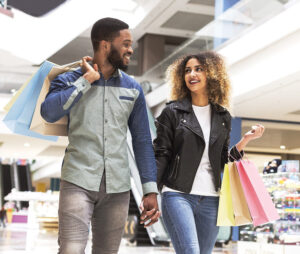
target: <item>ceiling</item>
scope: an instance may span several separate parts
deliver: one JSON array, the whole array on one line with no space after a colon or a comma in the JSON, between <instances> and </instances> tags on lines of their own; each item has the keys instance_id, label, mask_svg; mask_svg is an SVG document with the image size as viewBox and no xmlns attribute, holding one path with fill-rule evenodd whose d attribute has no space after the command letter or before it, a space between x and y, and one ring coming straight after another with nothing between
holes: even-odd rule
<instances>
[{"instance_id":1,"label":"ceiling","mask_svg":"<svg viewBox=\"0 0 300 254\"><path fill-rule=\"evenodd\" d=\"M300 110L298 95L300 94L300 67L287 75L281 76L276 76L280 70L280 66L288 64L278 60L283 56L279 54L273 57L269 57L274 54L274 50L283 53L289 49L291 40L298 43L300 36L296 31L285 38L284 42L272 43L271 47L264 47L230 64L230 72L232 76L236 77L233 81L237 96L234 96L234 114L240 117L300 122L300 114L291 114ZM194 36L197 31L214 19L214 1L206 0L155 0L151 1L141 0L136 0L137 7L134 8L135 18L141 21L135 24L132 33L136 42L144 35L148 33L164 35L168 40L165 50L165 56L172 54L179 44ZM55 143L38 139L11 134L1 122L0 127L0 157L28 158L45 157L61 158L68 142L66 138L61 138ZM19 88L38 68L32 61L24 59L2 49L0 41L0 107L4 106L11 96L11 90ZM263 151L272 149L277 152L283 152L278 147L283 144L288 144L285 152L300 153L300 144L295 137L300 134L299 125L286 124L273 125L269 123L264 123L268 127L263 140L253 142L250 146L254 149ZM90 25L63 44L60 44L59 49L52 53L47 59L58 64L64 64L78 60L83 56L93 54L89 38L92 21ZM260 68L258 64L267 58L278 63L279 67L266 71L265 76L253 67ZM209 43L213 43L212 37L207 37L205 42L203 39L196 40L186 49L187 53L199 50L199 47L205 48ZM137 51L138 44L135 42L135 52L129 70L132 75L137 71L138 60ZM142 19L138 16L138 7L144 7L144 15ZM251 89L251 82L258 83L264 84L259 88ZM296 51L293 47L294 56L298 59L300 50ZM248 125L243 125L243 132L247 131ZM5 113L2 109L0 115L1 119ZM239 87L248 87L240 92ZM133 15L129 10L126 15ZM266 67L269 62L264 62ZM259 76L254 75L257 71ZM165 98L167 94L162 94ZM238 52L246 51L244 49Z\"/></svg>"}]
</instances>

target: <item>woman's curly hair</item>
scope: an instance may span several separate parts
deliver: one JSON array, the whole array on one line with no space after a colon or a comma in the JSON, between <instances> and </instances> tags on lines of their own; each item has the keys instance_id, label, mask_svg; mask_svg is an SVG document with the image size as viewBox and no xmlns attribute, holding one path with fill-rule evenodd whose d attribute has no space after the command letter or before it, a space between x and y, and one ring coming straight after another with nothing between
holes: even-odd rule
<instances>
[{"instance_id":1,"label":"woman's curly hair","mask_svg":"<svg viewBox=\"0 0 300 254\"><path fill-rule=\"evenodd\" d=\"M171 86L171 100L180 100L186 97L190 97L190 91L187 87L185 83L185 67L188 61L193 58L199 61L201 66L206 74L207 86L207 93L209 102L221 105L227 108L231 107L230 106L230 97L231 87L225 64L223 59L220 55L215 52L211 51L206 51L198 54L192 55L188 55L178 59L172 64L168 68L166 73L167 81Z\"/></svg>"}]
</instances>

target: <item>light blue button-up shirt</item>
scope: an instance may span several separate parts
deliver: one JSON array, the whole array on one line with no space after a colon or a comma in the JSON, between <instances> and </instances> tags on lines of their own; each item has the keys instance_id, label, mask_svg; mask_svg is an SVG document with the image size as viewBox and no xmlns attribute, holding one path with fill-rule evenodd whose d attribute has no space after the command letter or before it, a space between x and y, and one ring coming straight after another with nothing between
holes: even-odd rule
<instances>
[{"instance_id":1,"label":"light blue button-up shirt","mask_svg":"<svg viewBox=\"0 0 300 254\"><path fill-rule=\"evenodd\" d=\"M129 126L132 137L133 148L136 161L139 171L144 193L157 192L156 177L157 172L148 121L145 99L141 87L133 78L118 70L106 81L102 74L100 79L91 84L83 78L81 69L77 70L60 75L53 80L48 94L41 107L41 114L46 121L55 122L63 116L68 115L69 119L68 132L69 144L66 151L62 168L62 179L75 184L88 190L98 191L103 173L105 172L107 193L116 193L128 191L130 187L130 173L127 149L127 131Z\"/></svg>"}]
</instances>

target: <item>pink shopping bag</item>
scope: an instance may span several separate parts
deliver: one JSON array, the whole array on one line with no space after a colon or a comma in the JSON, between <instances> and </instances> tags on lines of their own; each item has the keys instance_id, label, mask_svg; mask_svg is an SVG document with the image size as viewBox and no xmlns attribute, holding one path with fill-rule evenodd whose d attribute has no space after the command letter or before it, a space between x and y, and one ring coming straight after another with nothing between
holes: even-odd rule
<instances>
[{"instance_id":1,"label":"pink shopping bag","mask_svg":"<svg viewBox=\"0 0 300 254\"><path fill-rule=\"evenodd\" d=\"M254 226L256 226L272 221L278 220L279 216L269 194L267 191L255 165L251 161L245 160L235 161L237 168L239 174L241 182L247 202L253 222Z\"/></svg>"}]
</instances>

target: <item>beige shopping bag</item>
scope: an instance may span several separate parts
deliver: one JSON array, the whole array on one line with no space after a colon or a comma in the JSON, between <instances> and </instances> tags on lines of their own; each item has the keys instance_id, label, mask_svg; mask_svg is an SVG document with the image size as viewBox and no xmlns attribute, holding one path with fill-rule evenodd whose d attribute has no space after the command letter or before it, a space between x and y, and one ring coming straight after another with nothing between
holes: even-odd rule
<instances>
[{"instance_id":1,"label":"beige shopping bag","mask_svg":"<svg viewBox=\"0 0 300 254\"><path fill-rule=\"evenodd\" d=\"M68 134L67 130L68 118L69 117L65 116L56 122L54 123L50 123L45 121L40 114L40 109L43 102L49 90L51 81L57 76L65 72L73 70L75 68L80 66L81 60L76 62L72 63L62 66L57 65L53 67L49 74L45 79L37 102L35 110L30 127L30 130L34 131L38 133L46 135L61 136L67 136Z\"/></svg>"},{"instance_id":2,"label":"beige shopping bag","mask_svg":"<svg viewBox=\"0 0 300 254\"><path fill-rule=\"evenodd\" d=\"M224 170L221 188L221 192L220 194L218 211L217 222L217 226L236 226L235 220L234 217L234 213L232 201L231 190L230 182L229 171L228 165L225 165Z\"/></svg>"},{"instance_id":3,"label":"beige shopping bag","mask_svg":"<svg viewBox=\"0 0 300 254\"><path fill-rule=\"evenodd\" d=\"M235 163L228 163L229 173L232 202L233 212L234 210L234 215L235 225L241 225L252 224L253 221L251 216L249 210L240 179Z\"/></svg>"}]
</instances>

